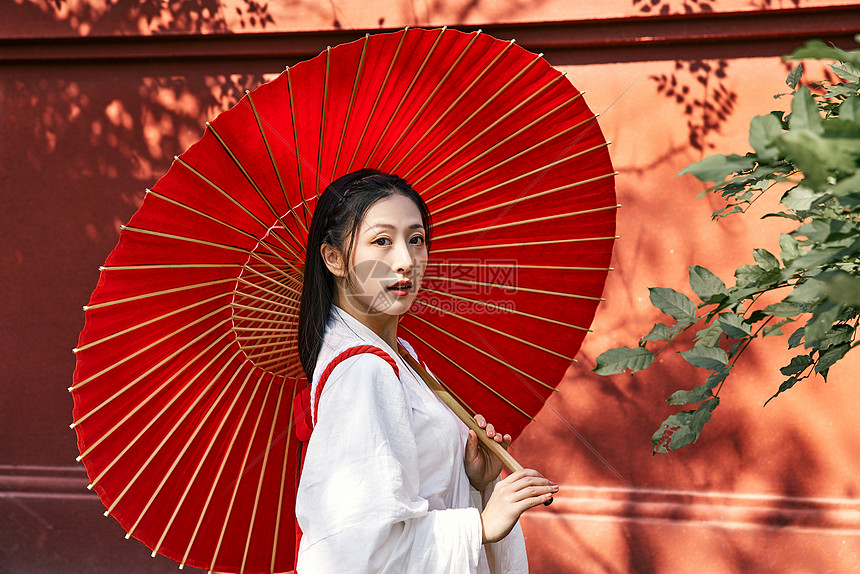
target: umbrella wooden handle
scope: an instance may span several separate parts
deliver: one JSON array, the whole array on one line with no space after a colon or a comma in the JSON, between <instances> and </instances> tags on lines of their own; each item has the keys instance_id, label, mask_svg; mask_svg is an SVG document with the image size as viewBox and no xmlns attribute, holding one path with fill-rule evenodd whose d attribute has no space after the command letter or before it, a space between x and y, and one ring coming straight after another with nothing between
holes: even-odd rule
<instances>
[{"instance_id":1,"label":"umbrella wooden handle","mask_svg":"<svg viewBox=\"0 0 860 574\"><path fill-rule=\"evenodd\" d=\"M524 468L498 443L486 435L485 429L482 429L462 406L441 384L435 377L431 375L404 349L402 345L398 345L400 355L423 380L428 386L470 429L474 430L478 438L487 449L501 460L504 465L513 473Z\"/></svg>"}]
</instances>

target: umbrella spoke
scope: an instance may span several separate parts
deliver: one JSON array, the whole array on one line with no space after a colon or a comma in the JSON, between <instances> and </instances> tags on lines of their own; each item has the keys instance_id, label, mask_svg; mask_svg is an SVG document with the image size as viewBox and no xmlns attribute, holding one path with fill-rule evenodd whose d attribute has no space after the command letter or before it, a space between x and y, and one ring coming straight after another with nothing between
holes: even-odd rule
<instances>
[{"instance_id":1,"label":"umbrella spoke","mask_svg":"<svg viewBox=\"0 0 860 574\"><path fill-rule=\"evenodd\" d=\"M319 134L317 156L317 164L315 172L316 181L315 190L315 194L318 199L324 188L321 184L322 159L324 147L327 112L327 108L329 92L331 48L327 47L325 53L325 67L321 108L321 114L318 132ZM326 182L326 188L330 182Z\"/></svg>"},{"instance_id":2,"label":"umbrella spoke","mask_svg":"<svg viewBox=\"0 0 860 574\"><path fill-rule=\"evenodd\" d=\"M385 75L380 85L370 111L367 117L367 121L362 122L362 130L354 149L347 171L352 171L358 152L362 149L368 126L373 122L369 121L373 118L385 87L387 86L391 73L397 61L406 36L406 29L401 34L401 36Z\"/></svg>"},{"instance_id":3,"label":"umbrella spoke","mask_svg":"<svg viewBox=\"0 0 860 574\"><path fill-rule=\"evenodd\" d=\"M545 347L531 342L506 332L496 329L485 324L468 318L460 314L448 311L419 299L414 301L439 312L454 317L471 324L480 327L539 350L565 360L569 362L573 362L573 358L569 357ZM454 336L449 333L449 336Z\"/></svg>"},{"instance_id":4,"label":"umbrella spoke","mask_svg":"<svg viewBox=\"0 0 860 574\"><path fill-rule=\"evenodd\" d=\"M175 373L166 379L149 397L135 405L127 414L110 429L92 443L75 459L81 461L90 454L108 437L115 432L151 400L152 396L160 392L189 368L191 364L225 337L226 333L217 338L191 361L185 364ZM149 375L156 371L156 368L152 368L93 409L72 424L73 428L79 425L86 418L112 401ZM90 487L96 484L101 478L126 451L131 446L127 445L123 451L104 470L92 483ZM179 353L174 353L168 360L172 358Z\"/></svg>"},{"instance_id":5,"label":"umbrella spoke","mask_svg":"<svg viewBox=\"0 0 860 574\"><path fill-rule=\"evenodd\" d=\"M508 308L488 302L458 295L438 290L426 288L422 288L422 291L450 297L456 299L478 304L483 306L488 309L494 311L499 311L511 313L538 320L578 330L592 332L589 328L529 313L515 309Z\"/></svg>"},{"instance_id":6,"label":"umbrella spoke","mask_svg":"<svg viewBox=\"0 0 860 574\"><path fill-rule=\"evenodd\" d=\"M288 427L284 432L286 435L280 484L275 526L273 537L272 556L270 570L274 574L277 555L278 539L281 523L281 518L284 513L284 494L286 486L286 479L288 472L289 452L291 441L293 434L295 398L297 387L294 381L292 389L288 422Z\"/></svg>"},{"instance_id":7,"label":"umbrella spoke","mask_svg":"<svg viewBox=\"0 0 860 574\"><path fill-rule=\"evenodd\" d=\"M461 371L474 380L483 387L503 401L518 412L531 420L535 420L509 399L485 383L475 375L443 352L403 325L403 329L416 339L438 354ZM447 385L437 378L438 381L460 402L473 414L477 414L476 410L470 406Z\"/></svg>"},{"instance_id":8,"label":"umbrella spoke","mask_svg":"<svg viewBox=\"0 0 860 574\"><path fill-rule=\"evenodd\" d=\"M283 241L283 238L274 234L272 235L281 240L281 246L275 245L265 240L265 236L260 238L253 234L221 220L216 217L199 210L186 205L152 190L147 189L146 194L155 197L220 225L232 231L267 247L270 254L287 264L291 264L277 251L286 251L290 255L300 260L301 254L292 246Z\"/></svg>"},{"instance_id":9,"label":"umbrella spoke","mask_svg":"<svg viewBox=\"0 0 860 574\"><path fill-rule=\"evenodd\" d=\"M207 385L198 392L192 402L187 406L183 404L182 414L165 434L148 458L141 465L137 473L131 480L124 490L113 504L112 508L118 504L122 496L128 491L177 431L182 424L197 407L234 360L241 352L237 350L224 364ZM139 513L136 522L127 530L126 539L130 538L160 492L202 429L212 411L208 409L200 423L194 425L194 429L164 475L147 502ZM228 347L225 346L199 371L185 385L138 434L129 445L136 443L148 430L154 424L167 413L170 408L192 385L199 378L224 354ZM223 396L225 389L223 386L218 395L216 402ZM153 549L153 558L158 550Z\"/></svg>"},{"instance_id":10,"label":"umbrella spoke","mask_svg":"<svg viewBox=\"0 0 860 574\"><path fill-rule=\"evenodd\" d=\"M446 118L449 113L455 109L460 102L471 90L493 67L508 51L515 41L510 39L499 52L464 89L460 90L460 94L439 116L430 127L423 131L422 135L408 150L403 153L401 158L394 166L391 171L396 172L400 166L424 140L427 136L434 132L435 128ZM518 75L500 88L492 97L494 98L511 84L520 75Z\"/></svg>"},{"instance_id":11,"label":"umbrella spoke","mask_svg":"<svg viewBox=\"0 0 860 574\"><path fill-rule=\"evenodd\" d=\"M174 160L211 187L226 199L255 221L265 230L269 230L273 228L264 222L246 207L235 199L230 194L215 183L201 172L189 164L182 158L178 156ZM290 232L288 227L284 227L300 250L304 244ZM272 205L266 204L276 219L280 220ZM286 239L277 234L278 239L286 245Z\"/></svg>"},{"instance_id":12,"label":"umbrella spoke","mask_svg":"<svg viewBox=\"0 0 860 574\"><path fill-rule=\"evenodd\" d=\"M180 292L234 282L235 278L227 278L210 281L185 285L178 287L144 293L132 296L84 306L85 311L102 308L119 304L139 301L146 298L178 293ZM230 293L228 291L222 294L225 295Z\"/></svg>"},{"instance_id":13,"label":"umbrella spoke","mask_svg":"<svg viewBox=\"0 0 860 574\"><path fill-rule=\"evenodd\" d=\"M274 435L277 421L277 416L280 411L280 407L284 392L284 385L278 385L279 389L274 411L265 448L261 465L260 476L258 481L250 523L248 530L240 572L244 572L252 537L254 533L254 529L257 525L255 520L260 501L260 497L268 463L270 450L273 444L272 439ZM256 464L256 459L252 464Z\"/></svg>"},{"instance_id":14,"label":"umbrella spoke","mask_svg":"<svg viewBox=\"0 0 860 574\"><path fill-rule=\"evenodd\" d=\"M480 348L473 344L442 329L416 314L412 314L412 316L440 332L450 337L497 362L509 369L552 391L557 392L554 387L512 365L500 357Z\"/></svg>"},{"instance_id":15,"label":"umbrella spoke","mask_svg":"<svg viewBox=\"0 0 860 574\"><path fill-rule=\"evenodd\" d=\"M565 292L545 290L525 287L517 285L507 285L499 283L469 280L450 277L436 276L425 276L424 279L430 279L475 285L479 286L494 287L505 289L512 289L519 291L570 298L597 301L603 301L603 297L597 297Z\"/></svg>"},{"instance_id":16,"label":"umbrella spoke","mask_svg":"<svg viewBox=\"0 0 860 574\"><path fill-rule=\"evenodd\" d=\"M553 270L566 271L610 271L614 269L610 267L594 267L572 266L546 265L522 264L518 262L508 263L501 262L487 263L481 263L469 261L457 261L453 262L429 262L427 267L477 267L490 268L509 267L531 269Z\"/></svg>"},{"instance_id":17,"label":"umbrella spoke","mask_svg":"<svg viewBox=\"0 0 860 574\"><path fill-rule=\"evenodd\" d=\"M330 175L330 180L336 179L345 136L348 128L356 96L363 72L366 54L370 36L367 32L362 43L362 49L347 108L346 115L342 125L343 125L333 165L333 169Z\"/></svg>"},{"instance_id":18,"label":"umbrella spoke","mask_svg":"<svg viewBox=\"0 0 860 574\"><path fill-rule=\"evenodd\" d=\"M285 69L285 75L287 82L287 92L291 114L291 125L293 133L294 145L293 151L296 157L297 172L299 185L299 193L303 210L304 228L309 229L310 225L309 216L312 212L307 203L304 186L304 178L302 172L302 164L304 160L300 151L299 140L295 107L293 96L293 90L290 66Z\"/></svg>"},{"instance_id":19,"label":"umbrella spoke","mask_svg":"<svg viewBox=\"0 0 860 574\"><path fill-rule=\"evenodd\" d=\"M251 395L245 403L244 409L237 423L232 430L232 435L228 441L226 451L220 458L221 462L212 482L207 496L181 562L180 567L184 566L207 512L213 496L227 462L236 443L236 438L245 420L265 374L261 374L257 380ZM227 415L231 413L238 399L255 371L249 370L231 405ZM217 431L212 435L212 445L215 441L217 436L229 417L226 416L222 418Z\"/></svg>"},{"instance_id":20,"label":"umbrella spoke","mask_svg":"<svg viewBox=\"0 0 860 574\"><path fill-rule=\"evenodd\" d=\"M508 88L512 85L538 62L542 60L542 52L524 66L500 88L489 97L464 120L460 124L466 125L483 110L488 106ZM451 130L449 134L439 141L424 157L429 158L452 138L456 135L457 130ZM420 160L413 165L411 169L407 171L404 177L409 180L426 161L426 160ZM420 182L422 178L414 181L413 184ZM450 156L443 161L447 162ZM513 40L509 45L513 45Z\"/></svg>"},{"instance_id":21,"label":"umbrella spoke","mask_svg":"<svg viewBox=\"0 0 860 574\"><path fill-rule=\"evenodd\" d=\"M226 413L220 417L216 428L209 435L209 441L202 455L198 457L194 471L189 479L181 496L164 528L161 536L154 547L153 554L157 553L185 502L188 495L215 443L218 435L231 414L244 388L244 381L234 395ZM242 369L241 362L236 368L225 385L221 389L216 399L206 412L204 417L195 430L193 439L199 431L203 429L208 420L227 393L233 386Z\"/></svg>"},{"instance_id":22,"label":"umbrella spoke","mask_svg":"<svg viewBox=\"0 0 860 574\"><path fill-rule=\"evenodd\" d=\"M256 420L246 447L243 460L239 467L236 478L232 485L233 489L228 507L228 511L223 524L221 530L210 567L210 571L214 570L226 529L234 509L235 498L238 492L239 486L246 473L246 467L251 448L255 440L263 414L265 409L261 407L257 415ZM273 384L268 384L263 398L262 405L266 405ZM262 372L261 379L265 376L265 372Z\"/></svg>"},{"instance_id":23,"label":"umbrella spoke","mask_svg":"<svg viewBox=\"0 0 860 574\"><path fill-rule=\"evenodd\" d=\"M301 228L306 236L308 231L304 224L297 216L291 205L281 174L274 156L263 126L263 122L254 103L251 91L246 90L247 99L255 118L258 128L280 188L286 205L296 224ZM303 242L296 238L288 227L284 226L285 230L299 246L303 247Z\"/></svg>"},{"instance_id":24,"label":"umbrella spoke","mask_svg":"<svg viewBox=\"0 0 860 574\"><path fill-rule=\"evenodd\" d=\"M561 186L529 195L523 194L513 199L495 204L481 209L471 210L466 214L441 219L437 218L433 222L442 223L449 223L462 218L516 204L520 202L571 189L618 175L617 171L590 178L580 180ZM581 154L576 154L556 161L537 169L482 190L473 193L449 204L442 205L434 209L434 214L454 207L466 201L473 201L478 196L483 195L504 186L509 185L521 179L525 179L547 172L553 167L576 157ZM593 152L593 148L580 153ZM444 191L451 191L456 188L452 187ZM502 165L504 161L496 166Z\"/></svg>"},{"instance_id":25,"label":"umbrella spoke","mask_svg":"<svg viewBox=\"0 0 860 574\"><path fill-rule=\"evenodd\" d=\"M163 314L143 322L135 324L127 328L101 338L89 342L73 349L73 353L77 353L134 331L141 328L152 325L160 321L180 313L205 305L225 296L224 292L219 294Z\"/></svg>"},{"instance_id":26,"label":"umbrella spoke","mask_svg":"<svg viewBox=\"0 0 860 574\"><path fill-rule=\"evenodd\" d=\"M388 151L378 163L380 165L384 165L386 161L391 154L397 147L405 136L410 132L413 126L422 115L438 92L444 87L447 80L471 49L481 33L481 30L477 30L474 34L465 48L459 54L455 61L448 69L445 74L436 84L432 91L423 101L421 106L418 111L413 114L408 124L400 130L401 132L396 141L389 147ZM435 42L434 45L427 57L429 58L436 46ZM444 27L437 40L440 39L445 29ZM424 67L423 63L418 73L419 75Z\"/></svg>"},{"instance_id":27,"label":"umbrella spoke","mask_svg":"<svg viewBox=\"0 0 860 574\"><path fill-rule=\"evenodd\" d=\"M510 134L460 166L448 172L442 177L435 179L433 183L426 188L425 192L437 187L455 175L466 169L504 144L516 138L540 123L544 123L551 115L565 109L582 96L581 92L577 93L564 102L549 110L539 117L517 131ZM564 78L566 74L562 73L532 94L511 110L491 124L447 157L444 162L448 161L472 146L477 139L481 137L516 113L544 91L553 86ZM423 179L434 172L428 172L419 179ZM596 121L596 115L590 119Z\"/></svg>"},{"instance_id":28,"label":"umbrella spoke","mask_svg":"<svg viewBox=\"0 0 860 574\"><path fill-rule=\"evenodd\" d=\"M228 306L223 306L181 327L153 342L141 348L122 359L117 361L98 372L75 384L68 391L74 391L79 389L83 386L131 360L184 331L228 309ZM203 336L224 325L227 320L222 320L209 329L202 335L200 335L184 346L179 350L183 350L198 340ZM73 423L72 428L90 415L92 413L88 413ZM122 389L125 390L131 386L131 384ZM159 366L166 361L162 361Z\"/></svg>"},{"instance_id":29,"label":"umbrella spoke","mask_svg":"<svg viewBox=\"0 0 860 574\"><path fill-rule=\"evenodd\" d=\"M289 291L295 296L301 297L301 280L278 269L274 268L279 274L288 279L291 283L295 283L297 287L293 287L269 275L252 267L245 265L243 269L265 281L270 282L283 289ZM250 286L256 287L263 289L260 285L245 279L240 274L238 281ZM269 272L273 271L270 268Z\"/></svg>"},{"instance_id":30,"label":"umbrella spoke","mask_svg":"<svg viewBox=\"0 0 860 574\"><path fill-rule=\"evenodd\" d=\"M376 142L368 156L368 163L371 163L382 141L387 134L395 118L403 105L410 97L411 92L418 80L421 76L428 62L434 53L448 26L443 26L434 40L432 45L425 55L425 56L399 100L394 110L388 117L388 119L380 135L376 138ZM408 129L408 127L403 130L402 137ZM382 162L375 162L378 165Z\"/></svg>"},{"instance_id":31,"label":"umbrella spoke","mask_svg":"<svg viewBox=\"0 0 860 574\"><path fill-rule=\"evenodd\" d=\"M619 238L618 236L606 236L604 237L593 237L571 238L552 240L543 240L496 244L482 244L478 247L481 249L508 248L514 247L539 246L582 242L599 241L613 241ZM443 253L447 253L465 251L467 252L476 250L476 245L466 245L466 246L438 249L433 250L433 254Z\"/></svg>"}]
</instances>

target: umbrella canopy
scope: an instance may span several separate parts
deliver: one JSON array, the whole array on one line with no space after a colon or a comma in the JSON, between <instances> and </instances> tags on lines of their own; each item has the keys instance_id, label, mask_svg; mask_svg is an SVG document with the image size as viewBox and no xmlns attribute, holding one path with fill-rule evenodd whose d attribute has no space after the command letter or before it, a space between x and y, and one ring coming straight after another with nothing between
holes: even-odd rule
<instances>
[{"instance_id":1,"label":"umbrella canopy","mask_svg":"<svg viewBox=\"0 0 860 574\"><path fill-rule=\"evenodd\" d=\"M175 160L168 173L154 185L108 257L85 313L72 388L78 446L93 487L108 510L132 536L182 564L223 572L276 572L293 568L296 439L292 430L294 396L304 382L296 350L296 329L306 234L318 195L335 178L366 166L402 176L425 198L433 217L433 240L427 272L415 305L401 320L401 333L470 412L481 412L499 428L518 436L557 386L586 334L602 292L615 235L614 174L603 137L581 94L540 56L478 32L409 29L338 46L287 70L211 121L202 139Z\"/></svg>"}]
</instances>

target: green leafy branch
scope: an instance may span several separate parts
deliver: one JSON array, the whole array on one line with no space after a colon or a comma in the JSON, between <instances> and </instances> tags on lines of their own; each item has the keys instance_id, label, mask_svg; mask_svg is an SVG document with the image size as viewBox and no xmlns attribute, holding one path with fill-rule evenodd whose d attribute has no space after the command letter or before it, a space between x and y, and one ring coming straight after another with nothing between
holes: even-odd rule
<instances>
[{"instance_id":1,"label":"green leafy branch","mask_svg":"<svg viewBox=\"0 0 860 574\"><path fill-rule=\"evenodd\" d=\"M693 344L679 353L686 362L709 373L704 382L689 390L676 390L667 401L676 406L697 405L695 409L681 411L669 416L652 436L654 453L668 453L696 441L719 403L719 393L740 357L755 339L772 336L785 336L783 329L794 324L795 329L788 338L788 348L800 352L779 370L785 379L766 404L801 381L817 374L826 380L829 369L860 343L856 335L860 321L860 168L860 51L847 51L812 40L784 59L792 60L813 59L836 60L830 67L841 83L815 83L813 91L802 85L803 64L793 68L786 81L791 90L791 114L777 111L751 119L749 142L754 150L743 155L712 155L680 171L712 185L702 192L719 194L727 203L712 215L713 219L744 212L765 193L789 187L780 198L781 210L763 217L781 217L795 222L796 229L779 237L779 257L764 249L753 250L754 263L735 269L735 285L730 287L704 266L690 266L688 282L699 303L672 288L650 287L650 302L675 322L655 324L636 346L610 349L597 358L596 374L608 375L645 369L665 350L691 329L695 329ZM757 301L768 292L784 293L780 301L764 306Z\"/></svg>"}]
</instances>

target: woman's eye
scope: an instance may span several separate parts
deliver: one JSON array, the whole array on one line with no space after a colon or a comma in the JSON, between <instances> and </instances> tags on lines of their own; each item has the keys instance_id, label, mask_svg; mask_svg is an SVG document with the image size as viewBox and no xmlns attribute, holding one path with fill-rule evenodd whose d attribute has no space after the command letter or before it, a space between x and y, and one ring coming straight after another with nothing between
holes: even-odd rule
<instances>
[{"instance_id":1,"label":"woman's eye","mask_svg":"<svg viewBox=\"0 0 860 574\"><path fill-rule=\"evenodd\" d=\"M374 244L378 245L383 246L390 244L390 240L389 239L384 237L381 237L374 240L373 243Z\"/></svg>"},{"instance_id":2,"label":"woman's eye","mask_svg":"<svg viewBox=\"0 0 860 574\"><path fill-rule=\"evenodd\" d=\"M425 240L423 236L418 235L413 237L410 240L411 243L417 245L423 245Z\"/></svg>"}]
</instances>

